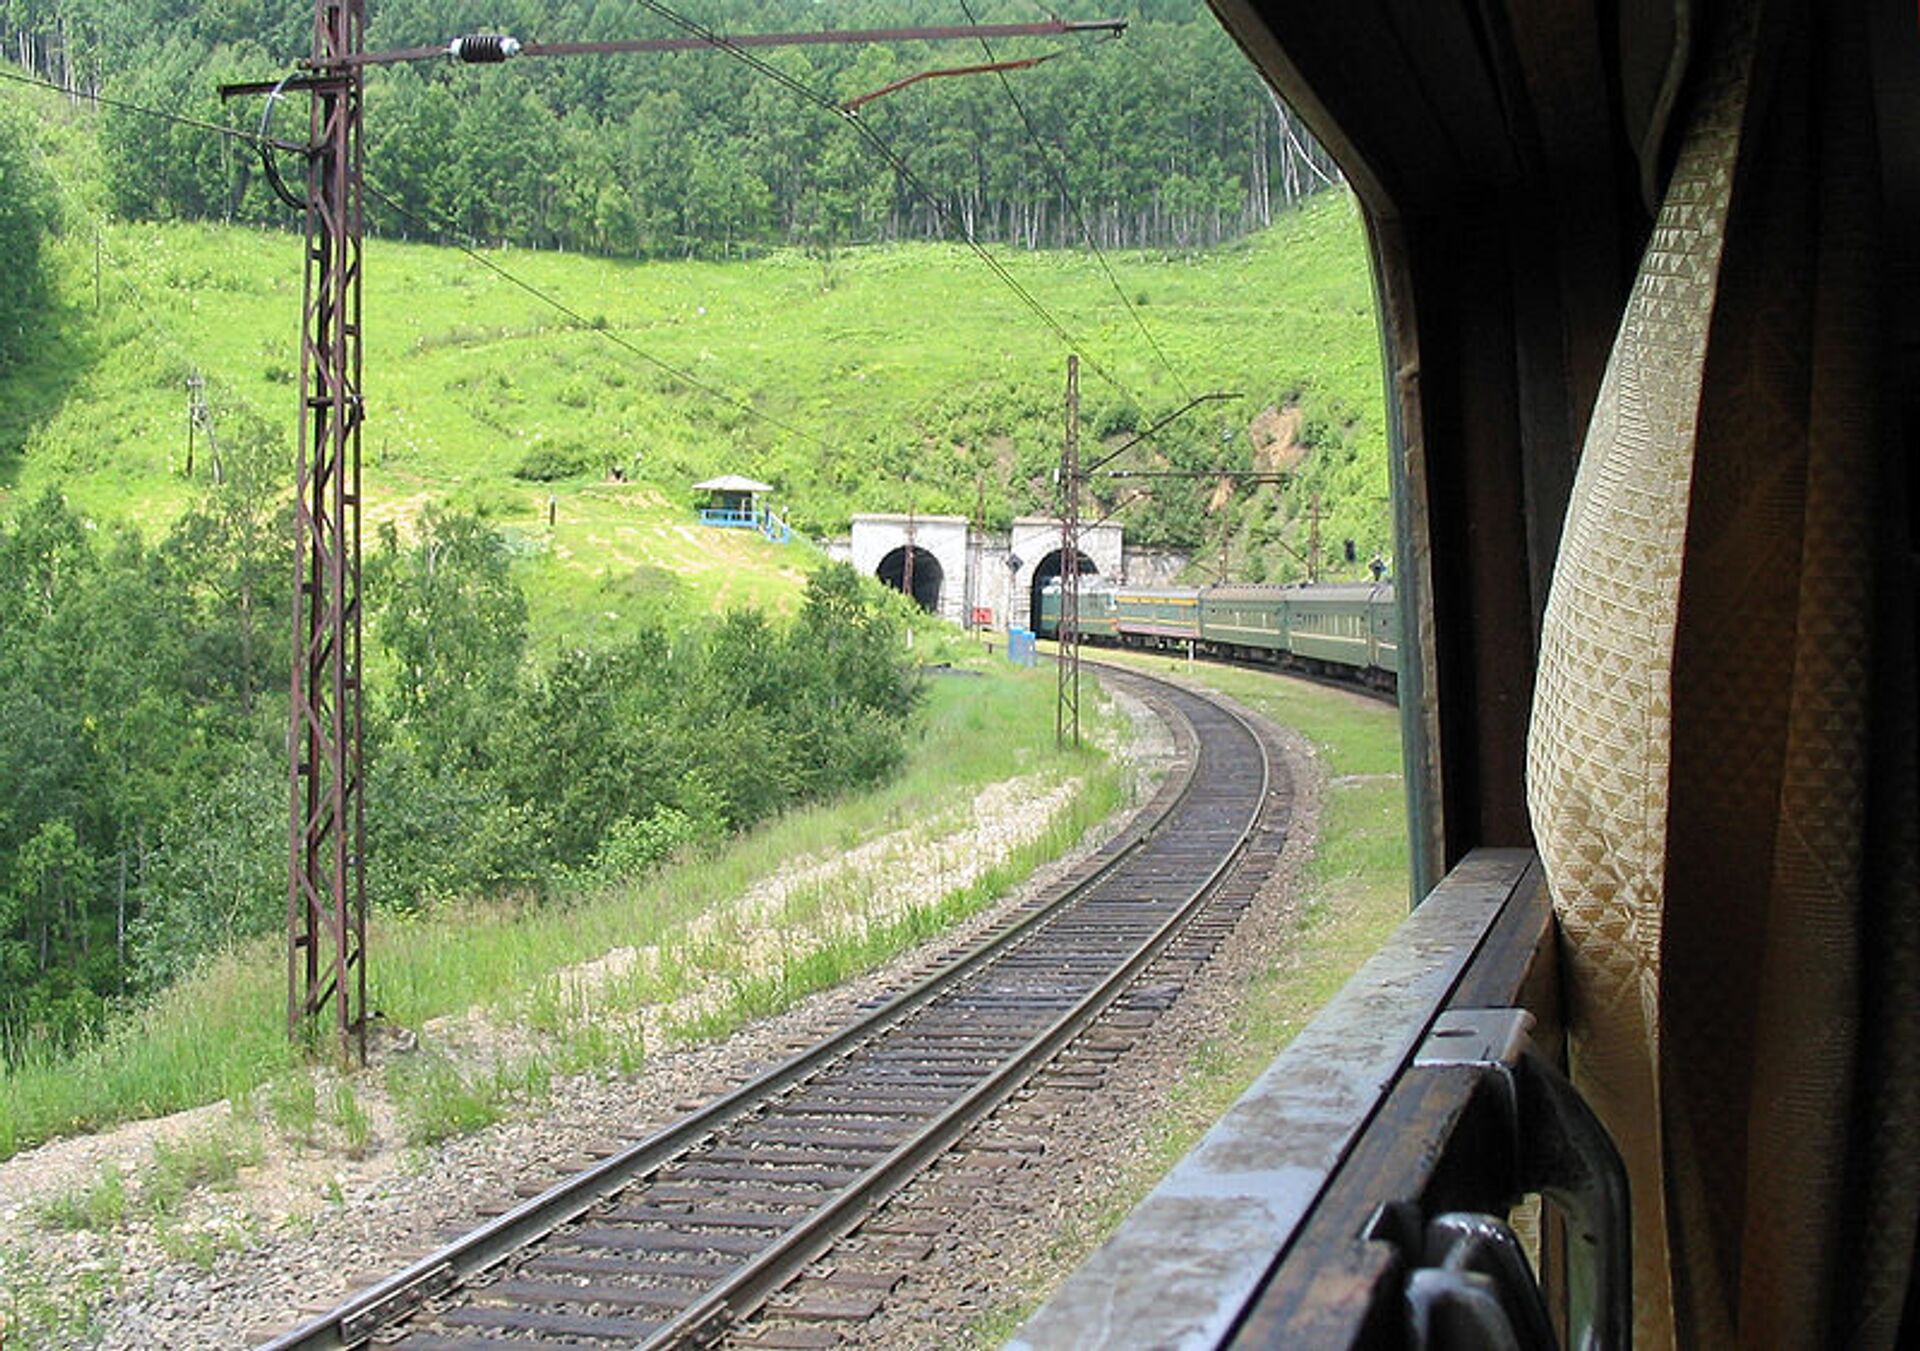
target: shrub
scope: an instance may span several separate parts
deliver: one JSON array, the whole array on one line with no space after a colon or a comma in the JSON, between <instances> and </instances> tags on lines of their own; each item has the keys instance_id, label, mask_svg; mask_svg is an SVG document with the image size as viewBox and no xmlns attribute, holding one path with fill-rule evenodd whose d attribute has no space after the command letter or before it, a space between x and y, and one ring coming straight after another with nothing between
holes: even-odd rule
<instances>
[{"instance_id":1,"label":"shrub","mask_svg":"<svg viewBox=\"0 0 1920 1351\"><path fill-rule=\"evenodd\" d=\"M513 477L530 482L552 482L584 476L594 471L607 456L590 448L569 442L555 445L540 444L529 449L513 472Z\"/></svg>"},{"instance_id":2,"label":"shrub","mask_svg":"<svg viewBox=\"0 0 1920 1351\"><path fill-rule=\"evenodd\" d=\"M644 819L624 817L615 822L602 841L592 871L603 880L614 881L641 874L667 859L681 848L696 841L702 833L696 819L674 805L657 804Z\"/></svg>"}]
</instances>

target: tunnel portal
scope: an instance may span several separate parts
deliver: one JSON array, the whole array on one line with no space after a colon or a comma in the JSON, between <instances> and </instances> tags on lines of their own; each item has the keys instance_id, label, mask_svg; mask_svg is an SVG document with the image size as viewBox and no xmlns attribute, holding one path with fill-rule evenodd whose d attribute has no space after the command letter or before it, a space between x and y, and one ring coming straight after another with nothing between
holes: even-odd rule
<instances>
[{"instance_id":1,"label":"tunnel portal","mask_svg":"<svg viewBox=\"0 0 1920 1351\"><path fill-rule=\"evenodd\" d=\"M1029 590L1029 613L1036 623L1041 613L1041 598L1043 589L1063 573L1063 551L1055 549L1043 557L1034 569ZM1082 577L1097 576L1100 570L1087 554L1078 554L1079 572Z\"/></svg>"},{"instance_id":2,"label":"tunnel portal","mask_svg":"<svg viewBox=\"0 0 1920 1351\"><path fill-rule=\"evenodd\" d=\"M937 558L929 551L913 544L893 549L883 557L875 573L883 584L911 595L914 601L924 610L935 613L939 610L944 578L943 570Z\"/></svg>"}]
</instances>

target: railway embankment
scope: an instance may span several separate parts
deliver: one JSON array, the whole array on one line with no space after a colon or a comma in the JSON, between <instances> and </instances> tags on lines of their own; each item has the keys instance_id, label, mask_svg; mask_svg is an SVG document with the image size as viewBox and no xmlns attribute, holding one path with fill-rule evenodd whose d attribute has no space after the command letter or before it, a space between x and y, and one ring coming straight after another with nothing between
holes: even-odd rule
<instances>
[{"instance_id":1,"label":"railway embankment","mask_svg":"<svg viewBox=\"0 0 1920 1351\"><path fill-rule=\"evenodd\" d=\"M8 1346L105 1336L108 1345L229 1345L344 1287L347 1278L418 1247L604 1144L618 1131L666 1120L687 1104L713 1095L792 1042L816 1040L889 979L890 960L933 935L961 935L1004 907L1025 877L1045 876L1153 772L1155 742L1114 706L1095 720L1108 750L1063 758L1052 753L1051 673L933 684L924 738L906 775L883 791L796 815L724 853L543 917L512 908L412 922L385 937L397 981L420 952L520 976L426 1019L387 1018L368 1074L287 1076L238 1098L92 1135L72 1136L0 1163L0 1316L11 1324Z\"/></svg>"},{"instance_id":2,"label":"railway embankment","mask_svg":"<svg viewBox=\"0 0 1920 1351\"><path fill-rule=\"evenodd\" d=\"M955 860L1036 853L1032 803L1060 795L1025 773L982 784L912 833L887 812L813 861L789 857L735 897L734 919L711 917L684 951L722 946L827 891L831 877L857 864L885 928L890 876L935 875L961 893L999 886L1002 895L940 938L867 972L759 1016L756 1003L780 990L742 975L682 990L695 1002L642 1026L650 1050L628 1066L608 1062L575 1074L553 1056L493 1123L408 1144L406 1119L362 1079L344 1120L338 1081L315 1082L311 1103L249 1103L236 1130L205 1118L162 1151L142 1140L134 1158L210 1159L167 1218L145 1208L146 1163L121 1168L120 1221L104 1223L115 1202L98 1194L108 1166L92 1155L67 1188L49 1187L17 1214L39 1229L35 1267L0 1279L11 1295L90 1312L82 1331L111 1345L226 1345L275 1326L495 1210L846 1024L857 1011L1020 902L1027 889L1006 892L1007 859L982 874ZM888 1210L926 1252L862 1324L841 1328L857 1343L894 1346L951 1342L958 1328L989 1341L1089 1249L1307 1015L1405 906L1393 811L1399 795L1389 709L1333 691L1228 671L1245 703L1303 728L1284 737L1296 784L1296 814L1281 864L1227 938L1178 977L1179 997L1136 1026L1075 1051L971 1138L964 1153L911 1186ZM390 1085L438 1056L472 1070L493 1055L502 1065L572 1010L595 1023L618 1025L595 1007L661 959L632 943L550 972L513 1021L502 1008L425 1025L387 1039L380 1082ZM1123 760L1148 773L1170 750L1151 720L1136 716ZM1019 1159L1013 1191L982 1186L989 1162ZM279 1140L305 1117L307 1140L249 1152L247 1130ZM775 1325L810 1298L804 1279L769 1310ZM823 901L812 909L829 927L848 912ZM261 1200L296 1192L307 1204L275 1210ZM767 975L767 949L749 963Z\"/></svg>"}]
</instances>

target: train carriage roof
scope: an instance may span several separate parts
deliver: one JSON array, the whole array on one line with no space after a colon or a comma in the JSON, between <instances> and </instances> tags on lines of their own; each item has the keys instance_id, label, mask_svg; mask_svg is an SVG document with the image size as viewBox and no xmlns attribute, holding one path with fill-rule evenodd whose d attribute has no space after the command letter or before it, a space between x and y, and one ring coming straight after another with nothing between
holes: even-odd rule
<instances>
[{"instance_id":1,"label":"train carriage roof","mask_svg":"<svg viewBox=\"0 0 1920 1351\"><path fill-rule=\"evenodd\" d=\"M1117 600L1149 602L1164 600L1196 600L1202 595L1202 589L1195 587L1131 587L1123 586L1116 589Z\"/></svg>"},{"instance_id":2,"label":"train carriage roof","mask_svg":"<svg viewBox=\"0 0 1920 1351\"><path fill-rule=\"evenodd\" d=\"M1392 601L1394 594L1392 583L1361 582L1305 585L1229 584L1206 588L1202 598L1208 602L1222 602L1325 601L1338 602Z\"/></svg>"}]
</instances>

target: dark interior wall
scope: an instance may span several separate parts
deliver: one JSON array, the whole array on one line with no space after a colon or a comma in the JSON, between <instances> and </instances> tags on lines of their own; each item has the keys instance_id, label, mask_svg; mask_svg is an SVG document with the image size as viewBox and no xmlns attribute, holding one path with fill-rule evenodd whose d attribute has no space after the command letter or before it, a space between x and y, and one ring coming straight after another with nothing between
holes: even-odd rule
<instances>
[{"instance_id":1,"label":"dark interior wall","mask_svg":"<svg viewBox=\"0 0 1920 1351\"><path fill-rule=\"evenodd\" d=\"M1665 104L1672 102L1671 31L1658 40L1669 11L1658 4L1406 5L1364 0L1336 7L1296 0L1212 0L1217 14L1266 77L1340 160L1368 218L1382 320L1400 535L1398 572L1408 607L1402 681L1411 804L1419 832L1415 885L1420 893L1472 846L1529 844L1523 771L1537 632L1578 454L1648 223L1642 166L1662 167Z\"/></svg>"}]
</instances>

